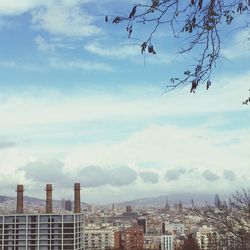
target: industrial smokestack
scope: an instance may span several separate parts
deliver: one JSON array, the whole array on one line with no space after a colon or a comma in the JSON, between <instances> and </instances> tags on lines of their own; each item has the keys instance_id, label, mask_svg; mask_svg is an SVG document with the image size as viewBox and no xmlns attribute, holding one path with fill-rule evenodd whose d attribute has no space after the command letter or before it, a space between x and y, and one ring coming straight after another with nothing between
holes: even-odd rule
<instances>
[{"instance_id":1,"label":"industrial smokestack","mask_svg":"<svg viewBox=\"0 0 250 250\"><path fill-rule=\"evenodd\" d=\"M47 214L51 214L52 212L52 193L53 189L52 188L52 184L46 184L46 212Z\"/></svg>"},{"instance_id":2,"label":"industrial smokestack","mask_svg":"<svg viewBox=\"0 0 250 250\"><path fill-rule=\"evenodd\" d=\"M75 183L74 186L74 213L79 213L81 212L80 197L80 183Z\"/></svg>"},{"instance_id":3,"label":"industrial smokestack","mask_svg":"<svg viewBox=\"0 0 250 250\"><path fill-rule=\"evenodd\" d=\"M17 196L16 209L16 213L18 214L22 214L24 210L23 205L23 194L24 190L23 185L17 185Z\"/></svg>"}]
</instances>

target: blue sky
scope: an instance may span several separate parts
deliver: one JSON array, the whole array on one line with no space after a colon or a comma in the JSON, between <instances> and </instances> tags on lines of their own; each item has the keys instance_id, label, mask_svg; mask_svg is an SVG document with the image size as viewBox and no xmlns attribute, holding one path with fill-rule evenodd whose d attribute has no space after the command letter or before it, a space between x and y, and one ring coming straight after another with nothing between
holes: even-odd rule
<instances>
[{"instance_id":1,"label":"blue sky","mask_svg":"<svg viewBox=\"0 0 250 250\"><path fill-rule=\"evenodd\" d=\"M240 104L248 95L250 79L250 44L248 38L248 31L241 29L231 32L229 28L223 30L222 59L214 71L212 78L213 86L208 92L201 86L195 95L189 93L189 88L181 89L162 95L169 78L180 75L186 67L193 63L192 55L178 56L176 52L184 42L180 39L173 39L167 27L163 27L155 34L154 43L158 55L141 55L138 41L134 39L129 40L123 27L104 22L104 16L128 12L133 1L114 1L60 0L56 1L26 0L12 1L0 0L0 118L0 183L1 193L14 195L15 184L22 183L26 185L26 195L43 196L43 186L51 181L55 187L55 197L70 196L73 181L81 181L85 202L105 203L149 196L188 192L219 193L230 193L240 187L249 187L250 143L250 118L249 107ZM146 29L137 28L134 37L144 38ZM243 22L239 19L236 24Z\"/></svg>"}]
</instances>

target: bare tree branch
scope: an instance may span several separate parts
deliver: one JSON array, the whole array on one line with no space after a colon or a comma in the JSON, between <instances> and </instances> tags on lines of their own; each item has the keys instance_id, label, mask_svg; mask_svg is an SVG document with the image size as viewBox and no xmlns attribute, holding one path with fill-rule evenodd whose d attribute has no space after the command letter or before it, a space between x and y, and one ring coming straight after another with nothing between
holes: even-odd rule
<instances>
[{"instance_id":1,"label":"bare tree branch","mask_svg":"<svg viewBox=\"0 0 250 250\"><path fill-rule=\"evenodd\" d=\"M129 39L132 35L134 27L141 24L150 26L147 38L141 45L141 52L146 53L157 54L153 44L153 36L161 25L169 25L173 33L174 37L187 37L188 42L186 46L179 51L180 55L193 51L197 51L201 54L195 59L195 66L185 69L183 77L174 77L170 79L170 83L166 87L166 91L172 90L179 86L191 84L190 92L194 93L199 84L205 83L208 90L211 85L211 74L220 56L221 44L221 31L224 25L230 25L237 16L242 15L246 20L246 28L249 29L250 0L190 0L186 1L172 0L148 0L146 4L139 3L134 5L128 16L117 16L111 20L113 23L118 24L123 22L126 23L126 28ZM249 98L244 104L250 102ZM105 20L108 21L108 16Z\"/></svg>"},{"instance_id":2,"label":"bare tree branch","mask_svg":"<svg viewBox=\"0 0 250 250\"><path fill-rule=\"evenodd\" d=\"M250 190L241 189L243 190L237 191L233 194L231 199L227 202L219 201L215 206L207 205L201 208L194 206L191 210L192 213L197 216L210 223L216 230L222 239L224 239L224 245L227 240L227 236L233 236L233 239L237 247L232 249L245 250L250 249Z\"/></svg>"}]
</instances>

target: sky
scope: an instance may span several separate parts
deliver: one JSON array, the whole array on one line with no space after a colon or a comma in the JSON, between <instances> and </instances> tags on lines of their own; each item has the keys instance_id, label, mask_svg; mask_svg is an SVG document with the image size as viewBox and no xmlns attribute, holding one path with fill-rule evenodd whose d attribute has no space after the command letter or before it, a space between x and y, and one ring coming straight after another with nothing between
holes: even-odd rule
<instances>
[{"instance_id":1,"label":"sky","mask_svg":"<svg viewBox=\"0 0 250 250\"><path fill-rule=\"evenodd\" d=\"M241 29L222 31L222 58L213 73L211 90L207 91L202 85L195 94L189 94L189 87L178 89L164 94L166 85L171 77L180 75L186 67L194 62L191 55L180 56L177 52L184 42L180 38L175 40L167 27L162 27L153 39L157 55L141 55L139 46L148 28L135 28L133 37L139 39L128 39L123 23L119 25L104 22L105 15L118 15L129 12L134 2L129 0L105 0L101 1L89 0L0 0L0 190L0 194L14 196L17 184L25 184L25 195L43 198L45 183L53 183L55 198L73 198L73 182L80 182L82 187L82 200L89 203L104 204L147 197L181 193L230 194L238 189L249 188L250 178L250 116L249 107L241 103L249 96L250 80L250 44L247 30Z\"/></svg>"}]
</instances>

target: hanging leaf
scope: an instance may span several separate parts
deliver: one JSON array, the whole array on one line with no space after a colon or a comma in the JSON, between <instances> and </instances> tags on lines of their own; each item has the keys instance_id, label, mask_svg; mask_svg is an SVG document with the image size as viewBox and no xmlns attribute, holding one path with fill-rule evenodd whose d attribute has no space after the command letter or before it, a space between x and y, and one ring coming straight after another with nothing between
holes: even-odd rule
<instances>
[{"instance_id":1,"label":"hanging leaf","mask_svg":"<svg viewBox=\"0 0 250 250\"><path fill-rule=\"evenodd\" d=\"M198 4L199 10L201 10L203 2L203 0L199 0Z\"/></svg>"},{"instance_id":2,"label":"hanging leaf","mask_svg":"<svg viewBox=\"0 0 250 250\"><path fill-rule=\"evenodd\" d=\"M141 45L141 54L143 54L145 52L147 45L146 41L145 43L144 41Z\"/></svg>"},{"instance_id":3,"label":"hanging leaf","mask_svg":"<svg viewBox=\"0 0 250 250\"><path fill-rule=\"evenodd\" d=\"M121 22L122 20L119 16L117 17L113 20L113 23L117 24Z\"/></svg>"},{"instance_id":4,"label":"hanging leaf","mask_svg":"<svg viewBox=\"0 0 250 250\"><path fill-rule=\"evenodd\" d=\"M191 71L190 70L186 70L184 73L184 75L190 75L191 73Z\"/></svg>"},{"instance_id":5,"label":"hanging leaf","mask_svg":"<svg viewBox=\"0 0 250 250\"><path fill-rule=\"evenodd\" d=\"M128 37L129 39L131 35L133 30L132 27L132 26L131 24L128 28L127 26L127 30L129 34L128 33Z\"/></svg>"},{"instance_id":6,"label":"hanging leaf","mask_svg":"<svg viewBox=\"0 0 250 250\"><path fill-rule=\"evenodd\" d=\"M135 15L137 6L135 5L132 10L129 16L130 19L134 17Z\"/></svg>"},{"instance_id":7,"label":"hanging leaf","mask_svg":"<svg viewBox=\"0 0 250 250\"><path fill-rule=\"evenodd\" d=\"M159 3L159 0L152 0L151 10L152 8L153 10L157 8Z\"/></svg>"},{"instance_id":8,"label":"hanging leaf","mask_svg":"<svg viewBox=\"0 0 250 250\"><path fill-rule=\"evenodd\" d=\"M196 80L193 80L192 83L191 90L190 88L190 93L195 93L195 89L197 88L198 84Z\"/></svg>"},{"instance_id":9,"label":"hanging leaf","mask_svg":"<svg viewBox=\"0 0 250 250\"><path fill-rule=\"evenodd\" d=\"M208 90L211 85L211 83L209 79L207 82L206 89Z\"/></svg>"},{"instance_id":10,"label":"hanging leaf","mask_svg":"<svg viewBox=\"0 0 250 250\"><path fill-rule=\"evenodd\" d=\"M242 12L243 4L240 2L238 5L237 12L241 12L240 13Z\"/></svg>"},{"instance_id":11,"label":"hanging leaf","mask_svg":"<svg viewBox=\"0 0 250 250\"><path fill-rule=\"evenodd\" d=\"M196 23L196 19L197 18L193 17L192 22L192 27L195 27Z\"/></svg>"},{"instance_id":12,"label":"hanging leaf","mask_svg":"<svg viewBox=\"0 0 250 250\"><path fill-rule=\"evenodd\" d=\"M155 55L156 53L156 52L153 47L153 45L149 45L148 48L148 53L151 53Z\"/></svg>"},{"instance_id":13,"label":"hanging leaf","mask_svg":"<svg viewBox=\"0 0 250 250\"><path fill-rule=\"evenodd\" d=\"M202 66L201 65L197 65L196 69L195 70L195 76L197 76L200 72L202 70Z\"/></svg>"}]
</instances>

